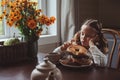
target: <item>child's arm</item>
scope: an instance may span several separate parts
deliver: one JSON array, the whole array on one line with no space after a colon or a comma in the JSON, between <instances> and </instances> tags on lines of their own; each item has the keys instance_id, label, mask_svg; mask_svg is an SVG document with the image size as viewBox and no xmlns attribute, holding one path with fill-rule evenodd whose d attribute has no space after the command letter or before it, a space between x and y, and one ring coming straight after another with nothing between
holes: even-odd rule
<instances>
[{"instance_id":1,"label":"child's arm","mask_svg":"<svg viewBox=\"0 0 120 80\"><path fill-rule=\"evenodd\" d=\"M61 52L66 51L69 46L73 44L76 45L77 45L75 40L73 39L69 40L71 41L66 42L60 46L53 50L55 51L52 52Z\"/></svg>"},{"instance_id":2,"label":"child's arm","mask_svg":"<svg viewBox=\"0 0 120 80\"><path fill-rule=\"evenodd\" d=\"M52 53L48 53L45 57L48 57L50 61L54 63L55 64L59 62L59 60L66 54L62 51L64 51L72 44L69 42L65 42L64 44L54 49Z\"/></svg>"},{"instance_id":3,"label":"child's arm","mask_svg":"<svg viewBox=\"0 0 120 80\"><path fill-rule=\"evenodd\" d=\"M97 47L97 45L96 47L92 41L91 40L89 44L90 46L89 51L90 51L92 55L95 62L96 63L99 65L106 66L107 62L107 58L106 55L103 54Z\"/></svg>"},{"instance_id":4,"label":"child's arm","mask_svg":"<svg viewBox=\"0 0 120 80\"><path fill-rule=\"evenodd\" d=\"M80 37L80 31L78 31L71 40L66 42L62 45L56 48L53 52L59 52L64 51L72 44L79 45L80 43L80 39L79 41Z\"/></svg>"}]
</instances>

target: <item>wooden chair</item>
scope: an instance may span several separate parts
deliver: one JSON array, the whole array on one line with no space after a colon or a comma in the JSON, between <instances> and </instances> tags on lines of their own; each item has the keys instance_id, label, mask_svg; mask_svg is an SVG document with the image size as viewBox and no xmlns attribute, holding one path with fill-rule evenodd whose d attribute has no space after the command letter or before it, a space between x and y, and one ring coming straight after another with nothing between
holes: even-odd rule
<instances>
[{"instance_id":1,"label":"wooden chair","mask_svg":"<svg viewBox=\"0 0 120 80\"><path fill-rule=\"evenodd\" d=\"M118 64L117 69L119 69L120 71L120 43L118 49L118 54L119 58L118 59L118 63L117 66Z\"/></svg>"},{"instance_id":2,"label":"wooden chair","mask_svg":"<svg viewBox=\"0 0 120 80\"><path fill-rule=\"evenodd\" d=\"M119 55L117 56L116 61L118 62L116 63L116 68L118 69L120 67L120 45L119 45L119 52L118 52L118 48L117 47L118 47L118 44L119 43L118 40L120 40L120 32L116 30L113 29L103 28L102 31L104 35L108 41L112 41L112 43L111 42L109 42L110 43L110 45L108 44L109 47L110 49L109 49L109 55L108 55L108 64L107 65L108 67L112 67L113 56L114 57L114 55ZM110 37L110 36L112 36ZM117 54L117 53L119 53ZM111 39L110 39L111 38ZM116 52L117 52L117 53Z\"/></svg>"}]
</instances>

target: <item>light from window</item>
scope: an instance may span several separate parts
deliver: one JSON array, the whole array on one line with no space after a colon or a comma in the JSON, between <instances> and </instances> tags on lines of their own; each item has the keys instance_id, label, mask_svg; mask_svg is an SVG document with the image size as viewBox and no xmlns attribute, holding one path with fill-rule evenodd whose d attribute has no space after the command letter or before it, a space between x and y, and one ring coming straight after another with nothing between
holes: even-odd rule
<instances>
[{"instance_id":1,"label":"light from window","mask_svg":"<svg viewBox=\"0 0 120 80\"><path fill-rule=\"evenodd\" d=\"M3 23L4 22L0 21L0 36L3 35L4 35L4 30ZM0 7L0 14L2 14L2 7ZM2 0L0 0L0 1L1 1Z\"/></svg>"},{"instance_id":2,"label":"light from window","mask_svg":"<svg viewBox=\"0 0 120 80\"><path fill-rule=\"evenodd\" d=\"M4 30L2 25L2 21L0 21L0 35L4 35Z\"/></svg>"}]
</instances>

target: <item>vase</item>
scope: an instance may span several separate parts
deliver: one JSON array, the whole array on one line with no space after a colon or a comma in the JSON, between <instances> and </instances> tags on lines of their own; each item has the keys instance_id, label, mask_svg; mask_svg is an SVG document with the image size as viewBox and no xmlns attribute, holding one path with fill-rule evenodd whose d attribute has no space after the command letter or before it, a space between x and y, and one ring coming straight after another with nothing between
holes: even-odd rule
<instances>
[{"instance_id":1,"label":"vase","mask_svg":"<svg viewBox=\"0 0 120 80\"><path fill-rule=\"evenodd\" d=\"M38 41L39 37L34 36L30 36L30 37L24 35L23 37L22 35L22 41L27 43L27 50L28 60L37 61L37 57L38 49Z\"/></svg>"},{"instance_id":2,"label":"vase","mask_svg":"<svg viewBox=\"0 0 120 80\"><path fill-rule=\"evenodd\" d=\"M33 42L27 42L28 50L28 56L30 60L37 61L37 57L38 49L38 41L37 40Z\"/></svg>"}]
</instances>

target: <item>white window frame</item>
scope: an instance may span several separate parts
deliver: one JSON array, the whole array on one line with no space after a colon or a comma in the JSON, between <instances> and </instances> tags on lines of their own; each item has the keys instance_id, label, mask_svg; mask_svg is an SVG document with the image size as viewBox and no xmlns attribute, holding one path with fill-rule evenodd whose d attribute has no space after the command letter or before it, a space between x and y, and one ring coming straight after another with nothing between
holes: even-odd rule
<instances>
[{"instance_id":1,"label":"white window frame","mask_svg":"<svg viewBox=\"0 0 120 80\"><path fill-rule=\"evenodd\" d=\"M46 8L44 9L47 9L42 12L46 13L47 16L55 16L56 18L56 19L55 23L48 27L48 35L44 35L40 36L40 39L38 40L38 44L41 45L47 44L56 43L59 41L58 38L58 32L57 27L58 29L57 24L57 0L42 0L43 2L42 1L43 6L42 4L42 9ZM45 6L45 4L46 4L46 5Z\"/></svg>"},{"instance_id":2,"label":"white window frame","mask_svg":"<svg viewBox=\"0 0 120 80\"><path fill-rule=\"evenodd\" d=\"M0 35L0 39L8 38L10 36L9 32L10 34L10 30L8 26L7 28L5 17L2 22L2 26L5 26L3 28L5 29L2 29L6 31L4 31L4 35ZM4 6L3 8L5 8ZM1 0L0 1L1 3ZM3 9L2 8L2 10L3 10Z\"/></svg>"},{"instance_id":3,"label":"white window frame","mask_svg":"<svg viewBox=\"0 0 120 80\"><path fill-rule=\"evenodd\" d=\"M58 39L57 34L58 36L57 29L57 21L55 21L55 23L48 27L48 34L46 35L41 35L38 41L38 45L42 45L54 43L58 42ZM56 10L57 6L57 1L55 0L38 0L38 3L43 5L41 7L42 9L43 11L44 9L43 13L48 16L55 16L57 19L57 10L56 12L57 8ZM19 31L13 27L8 27L5 22L4 20L4 24L5 28L4 26L5 30L5 36L0 36L0 41L3 41L13 36L14 33L17 35L15 36L19 35ZM40 5L38 5L39 6L40 8ZM52 10L54 11L51 11Z\"/></svg>"}]
</instances>

